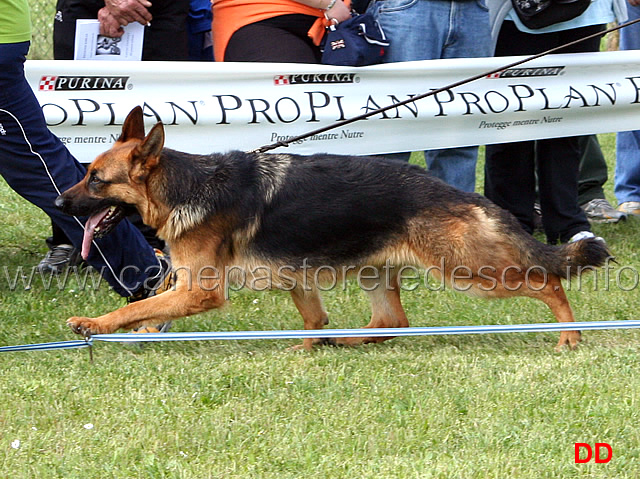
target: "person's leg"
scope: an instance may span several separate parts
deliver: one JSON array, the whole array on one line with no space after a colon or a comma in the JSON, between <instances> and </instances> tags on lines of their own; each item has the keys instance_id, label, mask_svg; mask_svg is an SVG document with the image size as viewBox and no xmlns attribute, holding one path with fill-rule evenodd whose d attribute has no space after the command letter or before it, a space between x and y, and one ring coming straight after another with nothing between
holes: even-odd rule
<instances>
[{"instance_id":1,"label":"person's leg","mask_svg":"<svg viewBox=\"0 0 640 479\"><path fill-rule=\"evenodd\" d=\"M620 50L636 50L640 49L640 23L636 23L620 30ZM640 18L640 5L634 6L627 4L628 22Z\"/></svg>"},{"instance_id":2,"label":"person's leg","mask_svg":"<svg viewBox=\"0 0 640 479\"><path fill-rule=\"evenodd\" d=\"M626 214L616 210L606 199L603 187L608 178L608 168L597 135L582 135L578 139L580 154L578 190L578 201L590 222L601 223L615 223L626 219Z\"/></svg>"},{"instance_id":3,"label":"person's leg","mask_svg":"<svg viewBox=\"0 0 640 479\"><path fill-rule=\"evenodd\" d=\"M463 58L491 56L490 35L488 10L482 2L472 0L465 2L459 2L444 0L385 0L372 2L368 10L373 13L390 41L390 45L384 58L385 63L446 58ZM451 185L465 191L473 191L475 187L475 175L477 159L477 147L443 149L425 151L425 160L428 170L437 177Z\"/></svg>"},{"instance_id":4,"label":"person's leg","mask_svg":"<svg viewBox=\"0 0 640 479\"><path fill-rule=\"evenodd\" d=\"M189 56L187 24L189 9L189 0L154 0L149 10L153 17L150 26L145 27L142 60L147 61L188 61Z\"/></svg>"},{"instance_id":5,"label":"person's leg","mask_svg":"<svg viewBox=\"0 0 640 479\"><path fill-rule=\"evenodd\" d=\"M525 230L531 234L534 230L534 209L536 180L535 175L535 153L533 141L489 145L485 146L485 177L484 192L485 196L499 206L511 212L518 220Z\"/></svg>"},{"instance_id":6,"label":"person's leg","mask_svg":"<svg viewBox=\"0 0 640 479\"><path fill-rule=\"evenodd\" d=\"M591 232L591 227L583 210L579 207L578 198L578 188L579 166L581 154L577 137L570 137L537 141L537 161L543 221L548 239L553 243L557 237L561 242L569 242L576 233ZM562 45L605 30L605 25L593 25L591 26L561 31L550 35L549 39L557 45ZM600 37L595 37L590 40L580 42L567 48L562 49L560 53L579 53L600 51ZM545 195L547 200L542 200Z\"/></svg>"},{"instance_id":7,"label":"person's leg","mask_svg":"<svg viewBox=\"0 0 640 479\"><path fill-rule=\"evenodd\" d=\"M602 188L608 177L606 162L596 135L588 135L575 138L578 143L579 165L578 201L581 205L596 198L604 198L604 192ZM605 25L594 25L586 27L558 32L555 40L558 46L604 30ZM579 53L600 51L600 38L596 37L561 50L562 53Z\"/></svg>"},{"instance_id":8,"label":"person's leg","mask_svg":"<svg viewBox=\"0 0 640 479\"><path fill-rule=\"evenodd\" d=\"M483 2L471 0L460 2L453 1L449 12L448 23L451 27L448 33L447 39L443 45L441 58L466 58L487 57L491 56L491 41L488 10ZM475 187L476 170L478 147L470 147L434 150L424 152L429 171L446 182L464 191L474 191Z\"/></svg>"},{"instance_id":9,"label":"person's leg","mask_svg":"<svg viewBox=\"0 0 640 479\"><path fill-rule=\"evenodd\" d=\"M478 153L478 146L469 147L451 148L425 151L425 161L429 172L446 183L463 191L472 192L475 190L476 175L476 168Z\"/></svg>"},{"instance_id":10,"label":"person's leg","mask_svg":"<svg viewBox=\"0 0 640 479\"><path fill-rule=\"evenodd\" d=\"M487 145L485 151L485 195L495 203L513 214L527 232L533 233L535 226L534 221L535 187L536 183L535 168L535 141L525 141L491 145ZM514 23L506 20L502 25L496 47L495 56L507 56L519 54L520 50L530 44L530 40L516 28Z\"/></svg>"},{"instance_id":11,"label":"person's leg","mask_svg":"<svg viewBox=\"0 0 640 479\"><path fill-rule=\"evenodd\" d=\"M617 132L616 162L614 190L621 211L631 214L640 215L640 130ZM620 32L620 50L640 50L640 23L623 28ZM626 5L630 20L640 19L640 6Z\"/></svg>"},{"instance_id":12,"label":"person's leg","mask_svg":"<svg viewBox=\"0 0 640 479\"><path fill-rule=\"evenodd\" d=\"M372 14L379 23L390 43L384 56L383 63L390 63L440 58L442 46L446 38L446 31L439 15L448 15L450 4L446 1L436 4L430 0L374 0L368 5L367 12ZM412 152L397 152L380 156L384 158L395 160L409 161Z\"/></svg>"},{"instance_id":13,"label":"person's leg","mask_svg":"<svg viewBox=\"0 0 640 479\"><path fill-rule=\"evenodd\" d=\"M437 1L429 0L377 0L371 3L367 11L372 13L382 28L390 42L382 62L390 63L441 58L449 33L449 25L447 19L451 16L452 2L448 0Z\"/></svg>"},{"instance_id":14,"label":"person's leg","mask_svg":"<svg viewBox=\"0 0 640 479\"><path fill-rule=\"evenodd\" d=\"M606 162L596 135L584 135L577 138L581 155L580 160L580 167L578 196L579 204L583 205L594 199L600 198L604 198L603 186L606 182L608 178Z\"/></svg>"},{"instance_id":15,"label":"person's leg","mask_svg":"<svg viewBox=\"0 0 640 479\"><path fill-rule=\"evenodd\" d=\"M56 4L56 11L53 23L53 40L54 60L73 60L76 25L76 19L85 19L96 18L99 10L105 3L101 0L58 0ZM52 235L45 240L49 250L37 266L42 273L60 274L66 267L79 264L80 260L79 250L71 246L71 241L60 227L52 219Z\"/></svg>"},{"instance_id":16,"label":"person's leg","mask_svg":"<svg viewBox=\"0 0 640 479\"><path fill-rule=\"evenodd\" d=\"M70 267L79 266L83 264L79 249L74 247L64 231L52 220L51 222L52 232L51 236L44 239L49 249L41 261L37 265L38 270L42 273L55 274L61 274L66 268Z\"/></svg>"},{"instance_id":17,"label":"person's leg","mask_svg":"<svg viewBox=\"0 0 640 479\"><path fill-rule=\"evenodd\" d=\"M640 130L617 132L616 158L615 179L615 187L614 191L621 211L636 215L640 214Z\"/></svg>"},{"instance_id":18,"label":"person's leg","mask_svg":"<svg viewBox=\"0 0 640 479\"><path fill-rule=\"evenodd\" d=\"M65 232L76 248L82 243L83 229L81 221L77 218L65 215L53 205L58 195L84 178L84 169L72 156L63 144L48 130L39 104L24 76L23 66L29 46L26 42L18 44L0 44L0 123L4 132L0 146L0 173L11 187L23 197L45 211ZM87 261L98 270L118 293L124 296L130 296L142 287L147 278L154 275L148 268L155 267L157 272L158 261L152 249L140 234L126 221L117 227L109 236L95 242Z\"/></svg>"},{"instance_id":19,"label":"person's leg","mask_svg":"<svg viewBox=\"0 0 640 479\"><path fill-rule=\"evenodd\" d=\"M567 242L577 233L583 231L590 231L590 225L585 214L578 204L578 170L580 155L578 143L578 137L565 137L536 141L536 161L538 176L543 225L549 243Z\"/></svg>"}]
</instances>

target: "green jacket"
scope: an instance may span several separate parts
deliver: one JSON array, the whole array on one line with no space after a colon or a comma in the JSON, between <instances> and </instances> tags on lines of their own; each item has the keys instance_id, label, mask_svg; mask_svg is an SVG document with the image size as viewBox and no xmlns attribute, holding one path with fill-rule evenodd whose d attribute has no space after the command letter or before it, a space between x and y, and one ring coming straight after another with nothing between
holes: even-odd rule
<instances>
[{"instance_id":1,"label":"green jacket","mask_svg":"<svg viewBox=\"0 0 640 479\"><path fill-rule=\"evenodd\" d=\"M19 43L31 40L31 26L29 8L27 0L0 0L0 44L13 43Z\"/></svg>"}]
</instances>

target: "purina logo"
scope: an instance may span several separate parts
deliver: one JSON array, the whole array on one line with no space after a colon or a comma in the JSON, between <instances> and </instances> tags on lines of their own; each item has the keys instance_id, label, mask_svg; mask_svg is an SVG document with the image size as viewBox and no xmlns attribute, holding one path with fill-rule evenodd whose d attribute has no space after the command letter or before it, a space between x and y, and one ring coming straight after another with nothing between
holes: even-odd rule
<instances>
[{"instance_id":1,"label":"purina logo","mask_svg":"<svg viewBox=\"0 0 640 479\"><path fill-rule=\"evenodd\" d=\"M353 73L326 73L322 74L302 74L278 75L274 77L274 84L277 85L314 84L330 84L353 83L357 83L360 79Z\"/></svg>"},{"instance_id":2,"label":"purina logo","mask_svg":"<svg viewBox=\"0 0 640 479\"><path fill-rule=\"evenodd\" d=\"M40 91L60 91L83 90L125 90L129 78L128 76L113 76L109 77L103 76L42 76L40 81L39 88Z\"/></svg>"},{"instance_id":3,"label":"purina logo","mask_svg":"<svg viewBox=\"0 0 640 479\"><path fill-rule=\"evenodd\" d=\"M488 75L487 78L505 78L530 77L559 76L566 66L551 66L549 67L527 68L518 68L508 69Z\"/></svg>"}]
</instances>

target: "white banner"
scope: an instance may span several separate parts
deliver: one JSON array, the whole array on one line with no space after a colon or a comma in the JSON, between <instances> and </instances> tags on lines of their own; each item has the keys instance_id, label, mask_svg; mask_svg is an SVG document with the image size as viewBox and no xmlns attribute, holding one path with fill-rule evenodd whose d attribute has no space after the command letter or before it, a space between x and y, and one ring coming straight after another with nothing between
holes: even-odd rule
<instances>
[{"instance_id":1,"label":"white banner","mask_svg":"<svg viewBox=\"0 0 640 479\"><path fill-rule=\"evenodd\" d=\"M354 68L296 64L61 61L27 61L26 75L41 104L49 126L82 162L88 162L117 139L124 118L135 105L142 105L149 127L161 120L166 126L166 147L193 153L254 149L408 99L514 62L520 57L421 61ZM308 154L318 152L365 154L418 150L640 129L640 51L563 55L550 55L394 109L304 140L290 146L273 150Z\"/></svg>"}]
</instances>

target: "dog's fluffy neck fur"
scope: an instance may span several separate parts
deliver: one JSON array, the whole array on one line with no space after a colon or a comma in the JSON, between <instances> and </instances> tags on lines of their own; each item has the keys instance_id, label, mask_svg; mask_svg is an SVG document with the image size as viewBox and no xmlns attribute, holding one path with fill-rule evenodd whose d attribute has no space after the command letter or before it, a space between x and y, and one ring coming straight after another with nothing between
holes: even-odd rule
<instances>
[{"instance_id":1,"label":"dog's fluffy neck fur","mask_svg":"<svg viewBox=\"0 0 640 479\"><path fill-rule=\"evenodd\" d=\"M238 151L228 155L219 154L203 155L188 154L164 148L155 174L150 177L150 181L159 181L163 183L161 188L153 190L164 192L164 198L159 198L160 202L168 206L168 210L152 224L166 240L170 241L181 236L187 231L206 221L215 213L225 212L230 213L236 208L238 198L233 193L232 189L254 182L255 170L255 158L251 155ZM243 198L243 203L258 204L250 198ZM253 191L249 187L245 191Z\"/></svg>"}]
</instances>

